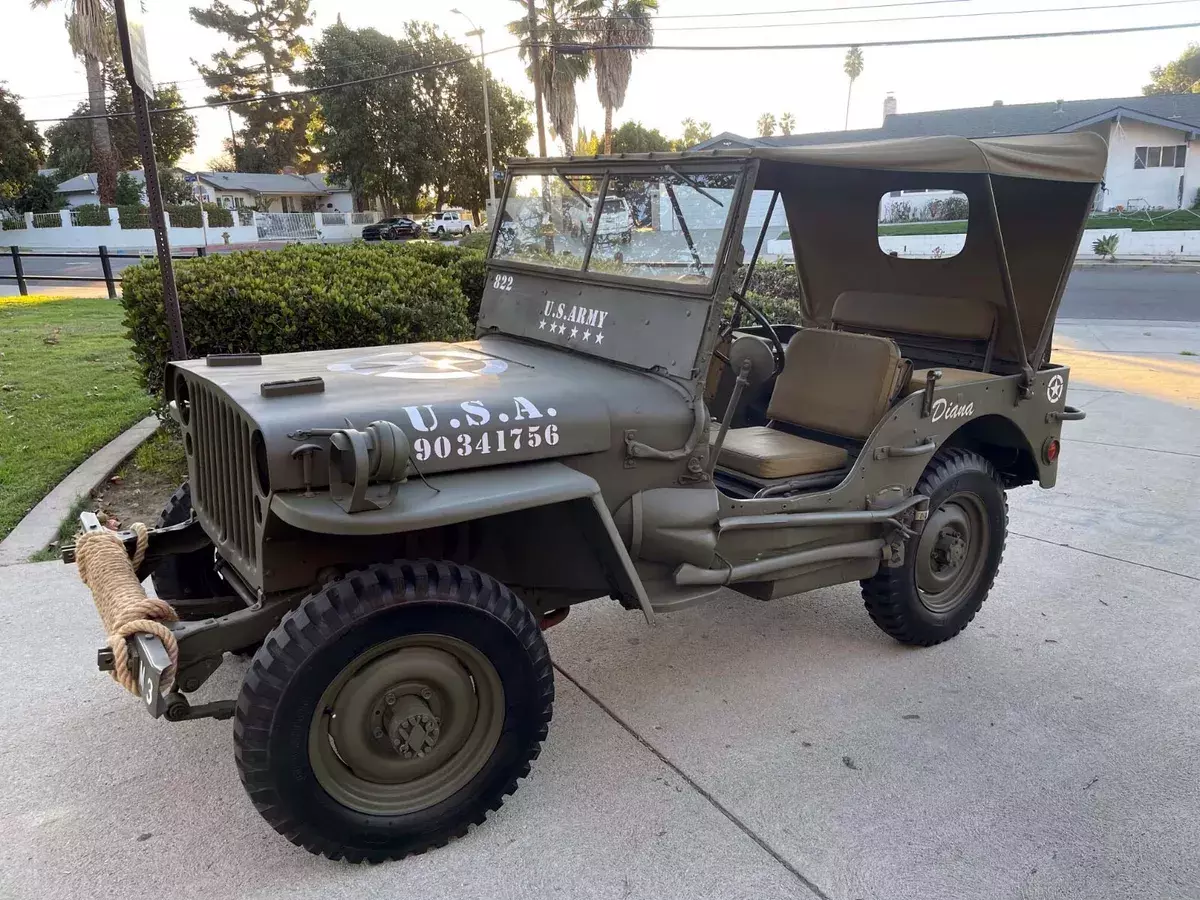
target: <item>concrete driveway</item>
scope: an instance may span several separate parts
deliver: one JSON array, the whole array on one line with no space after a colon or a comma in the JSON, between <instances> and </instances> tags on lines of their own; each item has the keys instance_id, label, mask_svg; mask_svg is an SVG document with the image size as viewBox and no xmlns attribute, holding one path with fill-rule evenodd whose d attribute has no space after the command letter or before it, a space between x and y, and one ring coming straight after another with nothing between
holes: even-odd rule
<instances>
[{"instance_id":1,"label":"concrete driveway","mask_svg":"<svg viewBox=\"0 0 1200 900\"><path fill-rule=\"evenodd\" d=\"M871 624L852 585L764 604L729 593L701 608L663 617L654 629L605 600L581 607L548 635L558 670L555 718L547 746L526 783L488 823L446 848L398 863L369 867L327 862L290 846L258 818L237 781L228 722L156 723L93 666L100 626L73 569L51 563L0 568L0 676L9 695L0 736L0 897L94 898L120 892L178 897L699 898L1098 898L1200 898L1200 652L1200 360L1200 328L1142 323L1062 322L1059 356L1075 366L1069 401L1089 410L1087 421L1068 424L1059 487L1011 493L1011 536L999 579L982 613L960 637L935 649L917 650L894 644ZM214 676L208 696L232 696L243 664L235 661Z\"/></svg>"}]
</instances>

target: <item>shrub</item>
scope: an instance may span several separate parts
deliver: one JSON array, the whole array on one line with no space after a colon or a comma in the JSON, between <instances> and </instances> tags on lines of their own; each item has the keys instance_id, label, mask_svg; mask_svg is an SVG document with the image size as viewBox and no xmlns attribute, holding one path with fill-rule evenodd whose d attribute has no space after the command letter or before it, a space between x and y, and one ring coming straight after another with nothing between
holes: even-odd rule
<instances>
[{"instance_id":1,"label":"shrub","mask_svg":"<svg viewBox=\"0 0 1200 900\"><path fill-rule=\"evenodd\" d=\"M458 244L459 248L466 250L477 250L486 252L491 240L491 234L487 231L475 230L469 235L460 240Z\"/></svg>"},{"instance_id":2,"label":"shrub","mask_svg":"<svg viewBox=\"0 0 1200 900\"><path fill-rule=\"evenodd\" d=\"M24 218L6 218L2 220L2 230L6 231L17 230L26 230L26 224Z\"/></svg>"},{"instance_id":3,"label":"shrub","mask_svg":"<svg viewBox=\"0 0 1200 900\"><path fill-rule=\"evenodd\" d=\"M760 263L756 265L751 283L748 289L749 293L776 299L782 299L798 302L801 294L795 266L789 263L779 262ZM740 286L745 271L743 267L737 275L734 281L735 286Z\"/></svg>"},{"instance_id":4,"label":"shrub","mask_svg":"<svg viewBox=\"0 0 1200 900\"><path fill-rule=\"evenodd\" d=\"M210 227L217 228L225 228L234 226L233 211L214 203L204 203L203 208L208 214L208 223Z\"/></svg>"},{"instance_id":5,"label":"shrub","mask_svg":"<svg viewBox=\"0 0 1200 900\"><path fill-rule=\"evenodd\" d=\"M122 171L118 176L115 191L115 201L118 206L128 206L140 204L142 200L142 185L133 178L128 172Z\"/></svg>"},{"instance_id":6,"label":"shrub","mask_svg":"<svg viewBox=\"0 0 1200 900\"><path fill-rule=\"evenodd\" d=\"M89 204L76 207L73 211L74 223L79 226L108 226L110 222L108 208L95 204Z\"/></svg>"},{"instance_id":7,"label":"shrub","mask_svg":"<svg viewBox=\"0 0 1200 900\"><path fill-rule=\"evenodd\" d=\"M190 353L194 358L213 353L246 352L274 353L425 341L469 339L474 332L467 315L468 303L457 278L469 276L473 266L435 265L403 246L317 245L292 245L275 251L244 251L176 262L175 268L182 315ZM153 392L160 392L169 343L162 302L161 283L157 260L148 260L123 272L124 319L144 384Z\"/></svg>"},{"instance_id":8,"label":"shrub","mask_svg":"<svg viewBox=\"0 0 1200 900\"><path fill-rule=\"evenodd\" d=\"M1111 260L1115 260L1115 255L1119 239L1119 235L1114 233L1106 235L1093 241L1092 248L1095 255Z\"/></svg>"},{"instance_id":9,"label":"shrub","mask_svg":"<svg viewBox=\"0 0 1200 900\"><path fill-rule=\"evenodd\" d=\"M121 229L145 229L150 227L149 211L147 207L139 205L117 205Z\"/></svg>"}]
</instances>

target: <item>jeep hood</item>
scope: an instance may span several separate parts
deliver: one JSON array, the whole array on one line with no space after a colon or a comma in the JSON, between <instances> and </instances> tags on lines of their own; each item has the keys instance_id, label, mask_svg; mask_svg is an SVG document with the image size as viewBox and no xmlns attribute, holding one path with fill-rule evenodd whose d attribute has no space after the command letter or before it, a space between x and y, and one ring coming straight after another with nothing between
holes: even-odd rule
<instances>
[{"instance_id":1,"label":"jeep hood","mask_svg":"<svg viewBox=\"0 0 1200 900\"><path fill-rule=\"evenodd\" d=\"M585 357L500 336L456 344L434 343L283 354L237 359L214 357L171 364L166 391L195 430L201 450L235 455L232 414L246 423L259 470L268 466L271 490L296 490L304 487L303 465L291 453L306 442L322 448L313 460L311 485L327 485L327 437L295 435L313 429L364 428L373 421L387 420L401 427L412 444L414 460L423 474L606 451L613 444L615 428L607 397L657 399L657 407L673 398L685 427L689 418L678 396L664 380Z\"/></svg>"}]
</instances>

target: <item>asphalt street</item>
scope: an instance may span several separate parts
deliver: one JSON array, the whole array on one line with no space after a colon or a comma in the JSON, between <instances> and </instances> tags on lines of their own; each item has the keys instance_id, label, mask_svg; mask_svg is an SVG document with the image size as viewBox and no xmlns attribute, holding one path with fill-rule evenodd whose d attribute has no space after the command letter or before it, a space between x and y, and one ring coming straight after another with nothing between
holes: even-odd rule
<instances>
[{"instance_id":1,"label":"asphalt street","mask_svg":"<svg viewBox=\"0 0 1200 900\"><path fill-rule=\"evenodd\" d=\"M1200 898L1200 704L1200 605L1200 359L1200 327L1172 323L1071 320L1056 329L1055 358L1072 366L1068 400L1089 415L1065 427L1058 486L1011 490L1009 540L997 582L977 619L955 640L930 649L903 648L871 625L854 584L764 603L726 591L706 605L660 618L656 627L602 599L583 605L547 635L557 672L554 723L531 775L498 813L451 845L404 861L367 868L314 858L277 835L258 817L237 780L229 722L157 722L94 665L101 627L73 567L47 563L0 567L0 680L6 685L0 744L0 898L83 900L131 890L202 900L233 898L548 898L941 900ZM201 699L236 695L245 660L228 659Z\"/></svg>"}]
</instances>

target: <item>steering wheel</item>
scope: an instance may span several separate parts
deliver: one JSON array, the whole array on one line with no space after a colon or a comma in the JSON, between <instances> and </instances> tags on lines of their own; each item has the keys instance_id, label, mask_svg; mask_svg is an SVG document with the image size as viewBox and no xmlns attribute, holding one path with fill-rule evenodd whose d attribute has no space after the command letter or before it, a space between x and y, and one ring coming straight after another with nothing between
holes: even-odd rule
<instances>
[{"instance_id":1,"label":"steering wheel","mask_svg":"<svg viewBox=\"0 0 1200 900\"><path fill-rule=\"evenodd\" d=\"M740 292L734 291L731 296L737 304L747 311L765 331L772 345L774 368L770 377L776 377L782 372L785 365L786 359L784 346L773 326L759 309L745 298ZM721 335L718 343L722 343L730 337L735 329L737 319L735 315L728 327ZM729 366L729 359L721 354L717 353L722 362Z\"/></svg>"}]
</instances>

